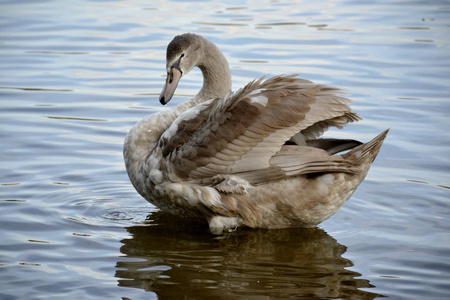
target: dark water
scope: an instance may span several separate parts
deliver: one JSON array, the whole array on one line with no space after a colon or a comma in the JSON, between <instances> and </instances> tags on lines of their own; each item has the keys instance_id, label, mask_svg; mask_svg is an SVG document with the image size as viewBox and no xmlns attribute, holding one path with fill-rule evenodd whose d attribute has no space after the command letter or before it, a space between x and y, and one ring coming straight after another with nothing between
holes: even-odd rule
<instances>
[{"instance_id":1,"label":"dark water","mask_svg":"<svg viewBox=\"0 0 450 300\"><path fill-rule=\"evenodd\" d=\"M283 1L243 1L212 2L208 1L0 1L0 263L0 299L118 299L122 298L197 299L278 299L295 298L316 299L372 299L385 296L394 299L447 299L450 295L450 118L450 1ZM166 46L173 36L183 32L195 32L206 36L218 44L230 61L234 89L263 74L300 73L306 79L347 89L355 101L353 108L366 119L332 135L366 141L388 127L391 131L368 177L341 211L316 229L264 230L241 230L220 238L211 236L203 224L187 224L161 213L138 196L128 181L121 153L124 136L135 121L161 109L157 98L164 82ZM196 70L183 80L170 107L194 95L201 86L201 74Z\"/></svg>"}]
</instances>

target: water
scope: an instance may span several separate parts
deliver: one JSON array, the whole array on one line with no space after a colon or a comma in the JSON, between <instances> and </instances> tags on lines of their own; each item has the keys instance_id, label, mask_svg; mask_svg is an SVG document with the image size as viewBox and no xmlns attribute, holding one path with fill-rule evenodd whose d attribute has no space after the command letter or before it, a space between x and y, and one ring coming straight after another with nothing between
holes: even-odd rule
<instances>
[{"instance_id":1,"label":"water","mask_svg":"<svg viewBox=\"0 0 450 300\"><path fill-rule=\"evenodd\" d=\"M382 296L396 299L447 299L450 295L450 174L449 148L450 144L450 3L446 1L238 1L217 2L198 1L0 1L0 237L0 299L118 298L201 299L258 299L315 298L373 299ZM260 230L240 230L221 239L211 236L203 224L187 224L161 213L137 195L127 178L121 153L125 132L140 118L162 109L157 99L164 82L166 45L175 35L184 32L194 32L204 35L219 45L229 60L235 89L264 74L299 73L306 79L347 89L355 103L352 107L364 117L364 121L349 125L345 131L334 131L334 135L366 141L388 127L391 131L367 178L343 209L316 229ZM181 82L170 107L194 95L201 86L201 73L195 70Z\"/></svg>"}]
</instances>

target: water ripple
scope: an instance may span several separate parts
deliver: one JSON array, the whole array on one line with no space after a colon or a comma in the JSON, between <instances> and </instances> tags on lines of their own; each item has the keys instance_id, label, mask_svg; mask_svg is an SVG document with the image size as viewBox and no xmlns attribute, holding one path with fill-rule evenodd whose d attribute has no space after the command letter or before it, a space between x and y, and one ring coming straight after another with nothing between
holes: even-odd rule
<instances>
[{"instance_id":1,"label":"water ripple","mask_svg":"<svg viewBox=\"0 0 450 300\"><path fill-rule=\"evenodd\" d=\"M444 0L431 3L408 1L293 1L250 2L186 1L82 1L76 5L63 1L3 1L0 5L0 66L2 70L0 81L0 231L2 238L0 266L1 299L56 298L157 298L193 298L244 299L254 297L372 299L377 297L443 299L448 295L450 225L448 218L450 193L449 128L449 6ZM332 135L367 140L387 128L391 130L380 154L365 180L341 211L317 228L309 230L251 231L241 230L219 238L209 236L207 224L187 222L159 212L137 194L127 178L121 152L125 134L138 119L164 109L157 100L165 77L165 50L172 37L185 31L203 34L217 44L230 61L234 91L258 76L266 75L300 73L303 78L345 89L355 101L352 107L366 119ZM195 95L201 87L202 73L194 70L180 84L170 108Z\"/></svg>"}]
</instances>

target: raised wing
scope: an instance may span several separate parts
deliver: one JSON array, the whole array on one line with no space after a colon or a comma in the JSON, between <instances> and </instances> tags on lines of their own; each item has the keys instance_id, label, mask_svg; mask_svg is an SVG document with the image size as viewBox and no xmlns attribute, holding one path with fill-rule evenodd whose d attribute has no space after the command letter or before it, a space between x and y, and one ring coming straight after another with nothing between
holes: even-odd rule
<instances>
[{"instance_id":1,"label":"raised wing","mask_svg":"<svg viewBox=\"0 0 450 300\"><path fill-rule=\"evenodd\" d=\"M211 100L193 108L180 115L161 138L160 143L168 172L182 179L205 182L217 175L234 175L246 177L252 182L264 182L264 175L253 181L249 179L260 170L266 170L267 180L279 177L283 174L299 174L297 165L297 171L285 172L288 162L288 155L280 151L285 143L295 135L304 141L306 146L308 141L315 139L319 136L330 126L342 127L347 123L361 119L347 106L352 101L336 95L337 89L315 84L294 76L277 76L264 81L264 78L252 82L234 94L228 95L220 99ZM301 156L297 153L291 157L295 159ZM316 149L321 151L328 155L324 150Z\"/></svg>"}]
</instances>

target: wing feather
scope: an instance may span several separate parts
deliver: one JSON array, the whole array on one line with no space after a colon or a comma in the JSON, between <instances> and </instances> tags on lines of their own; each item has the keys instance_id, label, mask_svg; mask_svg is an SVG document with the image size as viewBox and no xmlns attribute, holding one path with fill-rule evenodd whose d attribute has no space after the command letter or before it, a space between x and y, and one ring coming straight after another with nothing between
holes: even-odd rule
<instances>
[{"instance_id":1,"label":"wing feather","mask_svg":"<svg viewBox=\"0 0 450 300\"><path fill-rule=\"evenodd\" d=\"M170 133L162 135L160 143L163 149L163 155L170 166L170 170L183 179L206 182L210 178L220 174L237 174L252 183L263 182L272 178L302 174L307 170L313 172L320 170L342 170L341 161L335 159L329 160L325 150L315 149L326 154L316 156L317 161L297 161L303 154L286 154L283 145L294 136L300 134L305 146L308 140L317 138L330 126L343 127L346 123L359 120L359 116L350 109L348 105L351 101L337 95L337 89L311 83L311 82L292 76L278 76L265 80L264 77L254 81L235 93L208 102L195 107L180 116L169 129ZM257 176L263 169L266 176ZM294 164L291 160L297 160Z\"/></svg>"}]
</instances>

